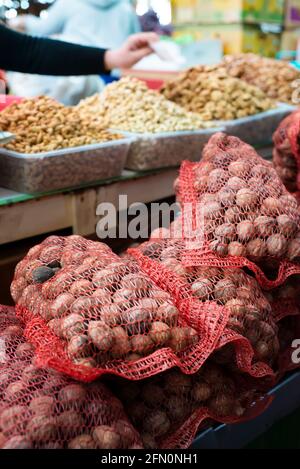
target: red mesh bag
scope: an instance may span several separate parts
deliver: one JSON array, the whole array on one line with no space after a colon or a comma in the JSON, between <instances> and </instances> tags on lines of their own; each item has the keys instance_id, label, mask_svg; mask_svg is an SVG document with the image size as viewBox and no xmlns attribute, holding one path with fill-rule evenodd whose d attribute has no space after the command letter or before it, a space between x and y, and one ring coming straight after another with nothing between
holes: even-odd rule
<instances>
[{"instance_id":1,"label":"red mesh bag","mask_svg":"<svg viewBox=\"0 0 300 469\"><path fill-rule=\"evenodd\" d=\"M26 324L25 336L36 348L37 363L42 366L48 366L79 380L90 382L104 374L114 374L134 380L146 378L172 367L177 366L186 373L198 371L200 364L198 357L203 350L204 339L199 334L196 328L189 321L190 316L196 316L193 303L188 300L180 304L174 302L172 296L155 283L140 267L135 260L119 258L105 245L85 240L80 237L75 236L67 238L51 237L39 246L34 247L17 267L11 289L12 296L17 304L16 311ZM220 338L212 333L210 340L212 345ZM210 351L204 350L205 359Z\"/></svg>"},{"instance_id":2,"label":"red mesh bag","mask_svg":"<svg viewBox=\"0 0 300 469\"><path fill-rule=\"evenodd\" d=\"M206 425L216 422L228 423L240 423L255 417L265 410L271 401L259 391L255 391L256 383L245 381L243 376L232 372L211 362L207 362L198 373L191 376L184 375L178 370L171 371L138 383L126 383L117 381L112 388L124 405L127 415L140 433L144 446L150 449L186 449L191 445L198 431Z\"/></svg>"},{"instance_id":3,"label":"red mesh bag","mask_svg":"<svg viewBox=\"0 0 300 469\"><path fill-rule=\"evenodd\" d=\"M38 368L34 362L34 347L26 342L23 336L23 327L21 322L11 314L0 311L0 338L2 357L0 364L0 449L137 449L143 447L139 436L130 423L126 416L121 402L101 383L82 385L52 370Z\"/></svg>"},{"instance_id":4,"label":"red mesh bag","mask_svg":"<svg viewBox=\"0 0 300 469\"><path fill-rule=\"evenodd\" d=\"M273 161L275 168L280 178L288 190L290 192L295 193L300 190L300 149L299 145L300 127L300 111L298 110L283 120L273 137L274 144Z\"/></svg>"},{"instance_id":5,"label":"red mesh bag","mask_svg":"<svg viewBox=\"0 0 300 469\"><path fill-rule=\"evenodd\" d=\"M169 292L177 305L187 302L194 304L194 308L189 308L194 314L189 314L189 322L198 332L202 339L206 336L206 345L204 349L209 352L200 358L201 366L214 351L219 350L224 364L236 361L239 369L255 377L274 376L271 366L276 362L279 347L277 337L277 328L274 322L270 305L256 280L239 268L201 268L185 267L182 263L182 242L168 239L156 239L141 245L138 249L131 249L129 254L139 261L141 267L157 285ZM214 326L214 341L212 341L212 326ZM171 228L176 230L176 224Z\"/></svg>"},{"instance_id":6,"label":"red mesh bag","mask_svg":"<svg viewBox=\"0 0 300 469\"><path fill-rule=\"evenodd\" d=\"M288 193L272 165L261 158L254 149L237 138L217 133L210 140L203 152L203 161L195 164L187 162L183 163L180 175L180 196L182 207L183 236L186 241L185 255L183 261L185 265L195 266L199 265L248 267L255 272L259 281L264 288L273 288L282 283L288 276L300 272L300 215L296 199ZM271 261L276 264L278 271L278 278L270 281L264 274L265 264Z\"/></svg>"}]
</instances>

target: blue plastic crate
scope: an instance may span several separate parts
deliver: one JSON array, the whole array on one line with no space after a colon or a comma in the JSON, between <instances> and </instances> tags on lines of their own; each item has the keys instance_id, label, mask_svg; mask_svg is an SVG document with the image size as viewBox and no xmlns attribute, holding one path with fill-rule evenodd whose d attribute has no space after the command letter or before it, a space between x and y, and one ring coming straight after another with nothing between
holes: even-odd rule
<instances>
[{"instance_id":1,"label":"blue plastic crate","mask_svg":"<svg viewBox=\"0 0 300 469\"><path fill-rule=\"evenodd\" d=\"M211 428L203 432L197 437L192 446L193 449L239 449L246 446L257 438L265 433L276 423L300 408L300 372L297 372L273 389L270 393L274 398L274 400L268 409L262 415L251 421L245 423L232 425L220 425L214 428Z\"/></svg>"}]
</instances>

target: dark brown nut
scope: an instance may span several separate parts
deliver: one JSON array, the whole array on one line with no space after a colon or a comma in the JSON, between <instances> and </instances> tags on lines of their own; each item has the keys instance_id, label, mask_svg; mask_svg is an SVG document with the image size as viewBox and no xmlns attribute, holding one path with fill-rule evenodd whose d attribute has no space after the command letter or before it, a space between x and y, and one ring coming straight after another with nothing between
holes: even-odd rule
<instances>
[{"instance_id":1,"label":"dark brown nut","mask_svg":"<svg viewBox=\"0 0 300 469\"><path fill-rule=\"evenodd\" d=\"M158 448L158 444L155 439L151 434L147 433L143 433L141 436L145 449L156 449Z\"/></svg>"},{"instance_id":2,"label":"dark brown nut","mask_svg":"<svg viewBox=\"0 0 300 469\"><path fill-rule=\"evenodd\" d=\"M130 341L128 335L126 331L123 327L119 326L111 329L113 340L113 345L110 352L111 353L113 358L119 358L123 357L129 353L131 349Z\"/></svg>"},{"instance_id":3,"label":"dark brown nut","mask_svg":"<svg viewBox=\"0 0 300 469\"><path fill-rule=\"evenodd\" d=\"M167 434L171 427L171 423L166 413L162 411L155 411L145 418L143 426L145 431L157 437Z\"/></svg>"},{"instance_id":4,"label":"dark brown nut","mask_svg":"<svg viewBox=\"0 0 300 469\"><path fill-rule=\"evenodd\" d=\"M198 403L201 403L206 401L210 398L212 394L212 390L210 386L205 382L198 382L193 385L192 394L192 399Z\"/></svg>"},{"instance_id":5,"label":"dark brown nut","mask_svg":"<svg viewBox=\"0 0 300 469\"><path fill-rule=\"evenodd\" d=\"M248 220L244 220L246 221L241 221L237 226L237 234L240 241L248 241L252 239L254 237L255 233L255 228L254 224L250 221Z\"/></svg>"},{"instance_id":6,"label":"dark brown nut","mask_svg":"<svg viewBox=\"0 0 300 469\"><path fill-rule=\"evenodd\" d=\"M258 238L249 242L247 246L247 255L251 258L255 259L265 257L267 254L267 250L266 243L262 240Z\"/></svg>"},{"instance_id":7,"label":"dark brown nut","mask_svg":"<svg viewBox=\"0 0 300 469\"><path fill-rule=\"evenodd\" d=\"M72 284L72 276L68 273L60 273L59 275L55 277L50 281L43 284L42 289L42 294L45 299L53 300L54 299L60 295L66 292Z\"/></svg>"},{"instance_id":8,"label":"dark brown nut","mask_svg":"<svg viewBox=\"0 0 300 469\"><path fill-rule=\"evenodd\" d=\"M203 176L198 176L195 178L194 185L194 190L200 193L203 193L208 190L208 186L209 178L207 175L201 175Z\"/></svg>"},{"instance_id":9,"label":"dark brown nut","mask_svg":"<svg viewBox=\"0 0 300 469\"><path fill-rule=\"evenodd\" d=\"M0 443L0 448L6 450L20 450L33 449L33 445L31 441L28 437L19 435L15 436L14 436L6 441L2 447Z\"/></svg>"},{"instance_id":10,"label":"dark brown nut","mask_svg":"<svg viewBox=\"0 0 300 469\"><path fill-rule=\"evenodd\" d=\"M82 385L78 384L70 384L61 389L58 394L58 401L64 409L68 409L71 407L76 409L81 407L84 403L86 396L87 392L86 388Z\"/></svg>"},{"instance_id":11,"label":"dark brown nut","mask_svg":"<svg viewBox=\"0 0 300 469\"><path fill-rule=\"evenodd\" d=\"M47 395L52 394L56 394L58 390L60 390L62 386L62 376L60 373L56 372L50 375L47 373L42 389L43 394Z\"/></svg>"},{"instance_id":12,"label":"dark brown nut","mask_svg":"<svg viewBox=\"0 0 300 469\"><path fill-rule=\"evenodd\" d=\"M125 420L118 420L114 425L117 433L120 434L121 438L122 446L123 448L127 448L133 444L136 437L136 434L131 425Z\"/></svg>"},{"instance_id":13,"label":"dark brown nut","mask_svg":"<svg viewBox=\"0 0 300 469\"><path fill-rule=\"evenodd\" d=\"M62 252L62 247L60 246L48 246L50 247L43 248L41 252L40 253L39 258L42 263L48 265L54 262L56 262L60 261L61 256Z\"/></svg>"},{"instance_id":14,"label":"dark brown nut","mask_svg":"<svg viewBox=\"0 0 300 469\"><path fill-rule=\"evenodd\" d=\"M114 344L114 338L112 333L112 329L103 322L101 321L91 321L88 326L88 336L91 341L98 350L102 352L107 352L111 349Z\"/></svg>"},{"instance_id":15,"label":"dark brown nut","mask_svg":"<svg viewBox=\"0 0 300 469\"><path fill-rule=\"evenodd\" d=\"M7 326L1 335L3 337L16 338L14 339L23 337L24 331L21 326L16 325Z\"/></svg>"},{"instance_id":16,"label":"dark brown nut","mask_svg":"<svg viewBox=\"0 0 300 469\"><path fill-rule=\"evenodd\" d=\"M176 370L169 373L165 376L165 389L168 394L175 394L179 396L188 395L193 387L193 383L191 377L180 372Z\"/></svg>"},{"instance_id":17,"label":"dark brown nut","mask_svg":"<svg viewBox=\"0 0 300 469\"><path fill-rule=\"evenodd\" d=\"M79 433L80 429L84 428L85 423L84 422L83 417L80 412L77 412L73 410L63 411L58 417L57 420L57 424L59 428L61 433L64 437L68 439L73 438ZM79 405L75 407L78 409Z\"/></svg>"},{"instance_id":18,"label":"dark brown nut","mask_svg":"<svg viewBox=\"0 0 300 469\"><path fill-rule=\"evenodd\" d=\"M271 358L273 354L273 350L271 344L268 343L263 341L259 341L255 346L255 353L258 359L264 361Z\"/></svg>"},{"instance_id":19,"label":"dark brown nut","mask_svg":"<svg viewBox=\"0 0 300 469\"><path fill-rule=\"evenodd\" d=\"M144 309L144 310L138 307L134 307L127 311L123 314L122 321L129 335L143 334L149 331L149 329L151 326L151 315L148 310Z\"/></svg>"},{"instance_id":20,"label":"dark brown nut","mask_svg":"<svg viewBox=\"0 0 300 469\"><path fill-rule=\"evenodd\" d=\"M229 189L223 188L217 195L217 200L222 206L227 208L230 207L235 204L235 200L236 196L235 192Z\"/></svg>"},{"instance_id":21,"label":"dark brown nut","mask_svg":"<svg viewBox=\"0 0 300 469\"><path fill-rule=\"evenodd\" d=\"M93 290L93 286L91 282L87 280L83 279L84 280L78 280L74 282L70 288L70 294L75 298L77 298L83 296L87 296L91 294Z\"/></svg>"},{"instance_id":22,"label":"dark brown nut","mask_svg":"<svg viewBox=\"0 0 300 469\"><path fill-rule=\"evenodd\" d=\"M194 295L201 299L202 301L206 301L209 300L214 291L214 287L212 282L209 279L205 278L200 278L202 279L198 279L192 284L191 289Z\"/></svg>"},{"instance_id":23,"label":"dark brown nut","mask_svg":"<svg viewBox=\"0 0 300 469\"><path fill-rule=\"evenodd\" d=\"M31 344L27 343L23 343L19 345L18 346L15 352L16 357L23 360L26 360L33 357L34 352L34 348Z\"/></svg>"},{"instance_id":24,"label":"dark brown nut","mask_svg":"<svg viewBox=\"0 0 300 469\"><path fill-rule=\"evenodd\" d=\"M100 305L102 307L107 306L112 304L112 299L111 297L105 289L98 288L93 292L92 297L96 299L96 303Z\"/></svg>"},{"instance_id":25,"label":"dark brown nut","mask_svg":"<svg viewBox=\"0 0 300 469\"><path fill-rule=\"evenodd\" d=\"M298 261L300 258L300 238L297 238L295 239L289 243L288 252L288 257L290 261Z\"/></svg>"},{"instance_id":26,"label":"dark brown nut","mask_svg":"<svg viewBox=\"0 0 300 469\"><path fill-rule=\"evenodd\" d=\"M234 162L233 162L229 165L228 170L231 176L241 177L242 178L246 176L250 170L250 166L248 162L244 160L238 160Z\"/></svg>"},{"instance_id":27,"label":"dark brown nut","mask_svg":"<svg viewBox=\"0 0 300 469\"><path fill-rule=\"evenodd\" d=\"M51 268L44 266L36 268L32 272L32 279L34 283L38 284L42 284L51 279L55 274L55 272Z\"/></svg>"},{"instance_id":28,"label":"dark brown nut","mask_svg":"<svg viewBox=\"0 0 300 469\"><path fill-rule=\"evenodd\" d=\"M284 236L292 238L296 233L298 228L296 222L293 221L289 216L285 215L281 215L277 217L277 223L281 234Z\"/></svg>"},{"instance_id":29,"label":"dark brown nut","mask_svg":"<svg viewBox=\"0 0 300 469\"><path fill-rule=\"evenodd\" d=\"M37 385L42 383L45 378L45 371L33 365L28 365L23 371L22 376L23 382L29 385Z\"/></svg>"},{"instance_id":30,"label":"dark brown nut","mask_svg":"<svg viewBox=\"0 0 300 469\"><path fill-rule=\"evenodd\" d=\"M122 287L125 288L140 290L148 291L149 286L149 282L146 278L141 275L137 274L128 274L123 277L121 284Z\"/></svg>"},{"instance_id":31,"label":"dark brown nut","mask_svg":"<svg viewBox=\"0 0 300 469\"><path fill-rule=\"evenodd\" d=\"M104 289L105 288L112 289L117 281L118 280L118 276L116 274L113 270L105 269L96 273L93 278L93 284L96 288L100 288Z\"/></svg>"},{"instance_id":32,"label":"dark brown nut","mask_svg":"<svg viewBox=\"0 0 300 469\"><path fill-rule=\"evenodd\" d=\"M4 410L0 413L0 427L2 431L5 436L9 436L16 432L22 433L24 430L24 425L26 424L28 417L28 409L22 406L16 405Z\"/></svg>"},{"instance_id":33,"label":"dark brown nut","mask_svg":"<svg viewBox=\"0 0 300 469\"><path fill-rule=\"evenodd\" d=\"M126 361L129 362L136 362L142 359L143 358L142 355L136 353L132 353L126 356Z\"/></svg>"},{"instance_id":34,"label":"dark brown nut","mask_svg":"<svg viewBox=\"0 0 300 469\"><path fill-rule=\"evenodd\" d=\"M158 345L161 346L167 343L170 338L171 333L170 328L168 325L162 322L154 322L151 327L150 332L150 337L153 342Z\"/></svg>"},{"instance_id":35,"label":"dark brown nut","mask_svg":"<svg viewBox=\"0 0 300 469\"><path fill-rule=\"evenodd\" d=\"M144 335L140 334L136 335L131 338L131 348L133 352L138 354L139 355L147 355L151 353L154 349L155 345L151 339L148 335Z\"/></svg>"},{"instance_id":36,"label":"dark brown nut","mask_svg":"<svg viewBox=\"0 0 300 469\"><path fill-rule=\"evenodd\" d=\"M231 207L226 210L224 220L229 223L237 223L240 221L241 217L241 211L238 207L234 206L235 207Z\"/></svg>"},{"instance_id":37,"label":"dark brown nut","mask_svg":"<svg viewBox=\"0 0 300 469\"><path fill-rule=\"evenodd\" d=\"M92 433L95 442L98 449L121 449L122 445L121 437L114 427L106 426L102 425L95 428Z\"/></svg>"},{"instance_id":38,"label":"dark brown nut","mask_svg":"<svg viewBox=\"0 0 300 469\"><path fill-rule=\"evenodd\" d=\"M208 192L212 193L216 193L217 192L225 185L229 178L227 171L220 169L214 169L214 170L210 172L208 179Z\"/></svg>"},{"instance_id":39,"label":"dark brown nut","mask_svg":"<svg viewBox=\"0 0 300 469\"><path fill-rule=\"evenodd\" d=\"M158 309L156 313L156 319L159 321L166 323L168 326L173 327L177 325L178 321L179 312L177 308L173 305L167 302L164 302ZM169 299L169 294L168 297Z\"/></svg>"},{"instance_id":40,"label":"dark brown nut","mask_svg":"<svg viewBox=\"0 0 300 469\"><path fill-rule=\"evenodd\" d=\"M70 308L70 313L73 314L83 316L87 316L87 314L86 314L94 303L94 300L90 297L86 297L82 296L82 297L77 298L72 304Z\"/></svg>"},{"instance_id":41,"label":"dark brown nut","mask_svg":"<svg viewBox=\"0 0 300 469\"><path fill-rule=\"evenodd\" d=\"M231 314L242 319L245 314L246 314L247 310L244 301L238 298L237 299L233 299L227 302L225 306L227 308L230 310ZM250 291L248 289L249 293L249 297L250 295Z\"/></svg>"},{"instance_id":42,"label":"dark brown nut","mask_svg":"<svg viewBox=\"0 0 300 469\"><path fill-rule=\"evenodd\" d=\"M63 337L67 339L70 339L71 337L84 334L86 330L86 324L84 320L83 316L76 314L69 314L71 315L67 316L61 320L60 330Z\"/></svg>"},{"instance_id":43,"label":"dark brown nut","mask_svg":"<svg viewBox=\"0 0 300 469\"><path fill-rule=\"evenodd\" d=\"M34 414L39 415L51 416L53 414L55 407L55 401L53 397L49 396L43 396L39 397L33 398L29 406L30 409Z\"/></svg>"},{"instance_id":44,"label":"dark brown nut","mask_svg":"<svg viewBox=\"0 0 300 469\"><path fill-rule=\"evenodd\" d=\"M82 359L86 362L89 356L90 352L90 345L88 337L85 335L76 335L71 338L69 342L67 347L67 351L69 356L75 359Z\"/></svg>"},{"instance_id":45,"label":"dark brown nut","mask_svg":"<svg viewBox=\"0 0 300 469\"><path fill-rule=\"evenodd\" d=\"M207 219L215 219L220 217L222 212L222 208L220 204L217 202L212 202L210 203L205 203L207 204L203 205L202 210L203 216Z\"/></svg>"},{"instance_id":46,"label":"dark brown nut","mask_svg":"<svg viewBox=\"0 0 300 469\"><path fill-rule=\"evenodd\" d=\"M5 399L8 401L16 401L22 398L22 397L25 393L27 387L23 380L18 380L8 385L8 386L5 393Z\"/></svg>"},{"instance_id":47,"label":"dark brown nut","mask_svg":"<svg viewBox=\"0 0 300 469\"><path fill-rule=\"evenodd\" d=\"M262 179L266 182L269 180L270 176L270 167L265 166L260 164L258 164L252 168L251 173L253 177L261 179L260 180L260 184L262 183Z\"/></svg>"},{"instance_id":48,"label":"dark brown nut","mask_svg":"<svg viewBox=\"0 0 300 469\"><path fill-rule=\"evenodd\" d=\"M291 209L296 209L298 208L298 204L296 199L294 196L290 195L287 194L280 197L280 201L284 207L293 208Z\"/></svg>"},{"instance_id":49,"label":"dark brown nut","mask_svg":"<svg viewBox=\"0 0 300 469\"><path fill-rule=\"evenodd\" d=\"M23 292L27 285L25 278L21 277L19 277L12 282L10 290L12 298L16 304L19 300Z\"/></svg>"},{"instance_id":50,"label":"dark brown nut","mask_svg":"<svg viewBox=\"0 0 300 469\"><path fill-rule=\"evenodd\" d=\"M228 249L228 254L229 256L238 257L246 257L247 251L246 252L246 247L242 244L238 242L233 242L229 244Z\"/></svg>"},{"instance_id":51,"label":"dark brown nut","mask_svg":"<svg viewBox=\"0 0 300 469\"><path fill-rule=\"evenodd\" d=\"M261 208L263 213L268 216L277 216L281 214L283 209L283 207L282 202L278 199L269 197L265 199L263 203Z\"/></svg>"},{"instance_id":52,"label":"dark brown nut","mask_svg":"<svg viewBox=\"0 0 300 469\"><path fill-rule=\"evenodd\" d=\"M240 190L245 188L246 186L246 182L245 184L244 180L239 177L234 176L229 179L227 183L227 187L231 189L236 192L237 192Z\"/></svg>"},{"instance_id":53,"label":"dark brown nut","mask_svg":"<svg viewBox=\"0 0 300 469\"><path fill-rule=\"evenodd\" d=\"M119 306L120 305L127 304L127 305L132 302L136 302L137 300L143 296L139 290L132 289L128 288L128 289L123 288L119 290L113 295L113 300L115 304Z\"/></svg>"},{"instance_id":54,"label":"dark brown nut","mask_svg":"<svg viewBox=\"0 0 300 469\"><path fill-rule=\"evenodd\" d=\"M29 437L32 442L36 443L46 443L53 440L57 437L58 433L58 428L57 421L54 417L50 417L45 415L39 415L41 416L36 416L31 419L28 424L26 429L26 433Z\"/></svg>"},{"instance_id":55,"label":"dark brown nut","mask_svg":"<svg viewBox=\"0 0 300 469\"><path fill-rule=\"evenodd\" d=\"M236 297L237 293L237 291L236 287L233 282L229 279L223 279L216 283L214 291L215 299L223 303L225 303L232 299Z\"/></svg>"},{"instance_id":56,"label":"dark brown nut","mask_svg":"<svg viewBox=\"0 0 300 469\"><path fill-rule=\"evenodd\" d=\"M72 294L68 293L63 293L57 297L53 302L51 305L50 310L51 310L51 314L54 319L59 318L67 314L71 307L71 306L75 300L74 296Z\"/></svg>"},{"instance_id":57,"label":"dark brown nut","mask_svg":"<svg viewBox=\"0 0 300 469\"><path fill-rule=\"evenodd\" d=\"M258 234L264 237L268 237L272 235L276 232L277 224L276 226L276 221L274 218L267 216L260 216L255 220L254 225L256 229Z\"/></svg>"},{"instance_id":58,"label":"dark brown nut","mask_svg":"<svg viewBox=\"0 0 300 469\"><path fill-rule=\"evenodd\" d=\"M113 304L105 306L101 309L101 315L100 313L101 318L108 326L112 328L125 322L122 316L123 314L123 309L125 312L126 308L126 304L123 303L119 305Z\"/></svg>"},{"instance_id":59,"label":"dark brown nut","mask_svg":"<svg viewBox=\"0 0 300 469\"><path fill-rule=\"evenodd\" d=\"M190 335L190 328L174 327L171 331L171 335L170 339L167 344L173 351L177 353L181 352L187 348L188 347L195 344L196 343L198 339L198 334L197 336L196 332L194 336Z\"/></svg>"},{"instance_id":60,"label":"dark brown nut","mask_svg":"<svg viewBox=\"0 0 300 469\"><path fill-rule=\"evenodd\" d=\"M271 256L278 257L276 258L282 257L285 253L287 249L287 242L286 238L281 235L277 234L274 234L267 239L267 247L269 255Z\"/></svg>"},{"instance_id":61,"label":"dark brown nut","mask_svg":"<svg viewBox=\"0 0 300 469\"><path fill-rule=\"evenodd\" d=\"M226 223L221 225L216 229L215 233L216 237L224 239L231 241L232 240L235 238L236 234L235 226L234 225L229 223Z\"/></svg>"},{"instance_id":62,"label":"dark brown nut","mask_svg":"<svg viewBox=\"0 0 300 469\"><path fill-rule=\"evenodd\" d=\"M217 239L213 241L209 244L211 251L215 252L218 256L223 257L227 256L228 254L228 244L220 239Z\"/></svg>"},{"instance_id":63,"label":"dark brown nut","mask_svg":"<svg viewBox=\"0 0 300 469\"><path fill-rule=\"evenodd\" d=\"M144 299L140 299L138 305L141 309L145 309L149 311L150 313L154 314L159 307L159 302L154 298L142 298Z\"/></svg>"},{"instance_id":64,"label":"dark brown nut","mask_svg":"<svg viewBox=\"0 0 300 469\"><path fill-rule=\"evenodd\" d=\"M243 209L254 208L258 201L258 196L254 191L250 189L245 188L238 191L236 197L236 202L237 206L243 208Z\"/></svg>"},{"instance_id":65,"label":"dark brown nut","mask_svg":"<svg viewBox=\"0 0 300 469\"><path fill-rule=\"evenodd\" d=\"M218 395L210 400L208 405L210 410L217 416L222 417L228 416L232 415L233 411L234 411L235 403L234 397L231 396L227 394L218 394Z\"/></svg>"},{"instance_id":66,"label":"dark brown nut","mask_svg":"<svg viewBox=\"0 0 300 469\"><path fill-rule=\"evenodd\" d=\"M95 442L91 436L83 434L83 435L78 436L71 440L68 444L68 449L76 450L85 449L96 449L96 445Z\"/></svg>"},{"instance_id":67,"label":"dark brown nut","mask_svg":"<svg viewBox=\"0 0 300 469\"><path fill-rule=\"evenodd\" d=\"M150 406L157 407L162 407L166 401L166 397L162 387L154 383L153 384L149 382L149 383L144 385L141 393L140 400Z\"/></svg>"},{"instance_id":68,"label":"dark brown nut","mask_svg":"<svg viewBox=\"0 0 300 469\"><path fill-rule=\"evenodd\" d=\"M76 251L71 248L66 248L62 254L60 261L62 267L67 267L73 265L73 266L77 266L81 265L83 261L88 255L89 254L80 251Z\"/></svg>"}]
</instances>

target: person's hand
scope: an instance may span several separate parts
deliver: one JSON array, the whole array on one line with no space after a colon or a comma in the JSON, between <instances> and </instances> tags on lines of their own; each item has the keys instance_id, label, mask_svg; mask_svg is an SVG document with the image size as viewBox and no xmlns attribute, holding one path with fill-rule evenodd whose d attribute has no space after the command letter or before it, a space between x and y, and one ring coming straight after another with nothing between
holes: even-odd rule
<instances>
[{"instance_id":1,"label":"person's hand","mask_svg":"<svg viewBox=\"0 0 300 469\"><path fill-rule=\"evenodd\" d=\"M130 36L124 44L119 49L107 51L105 54L105 66L107 70L112 70L116 68L123 69L127 69L133 66L143 58L154 52L151 47L151 43L159 41L159 36L155 33L141 33Z\"/></svg>"}]
</instances>

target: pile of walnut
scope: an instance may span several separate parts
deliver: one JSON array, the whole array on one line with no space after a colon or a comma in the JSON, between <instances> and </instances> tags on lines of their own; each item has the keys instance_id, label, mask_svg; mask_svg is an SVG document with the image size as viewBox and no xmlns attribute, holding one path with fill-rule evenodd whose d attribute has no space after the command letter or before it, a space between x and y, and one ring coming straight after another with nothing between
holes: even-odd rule
<instances>
[{"instance_id":1,"label":"pile of walnut","mask_svg":"<svg viewBox=\"0 0 300 469\"><path fill-rule=\"evenodd\" d=\"M300 215L296 199L288 193L279 178L272 164L265 161L257 154L253 148L234 137L229 137L219 132L213 136L203 152L203 162L194 166L194 190L199 202L199 209L203 217L203 226L198 228L204 230L206 244L210 250L221 256L231 256L246 257L255 262L260 262L267 258L284 259L297 262L300 258Z\"/></svg>"},{"instance_id":2,"label":"pile of walnut","mask_svg":"<svg viewBox=\"0 0 300 469\"><path fill-rule=\"evenodd\" d=\"M273 155L273 163L278 174L288 191L293 193L297 192L300 186L299 167L299 163L297 160L295 154L300 161L300 155L298 149L298 155L295 153L299 147L298 142L296 142L297 148L293 150L291 142L292 137L295 136L298 141L299 139L299 132L300 112L297 111L283 120L273 137L274 144Z\"/></svg>"},{"instance_id":3,"label":"pile of walnut","mask_svg":"<svg viewBox=\"0 0 300 469\"><path fill-rule=\"evenodd\" d=\"M286 62L263 57L250 53L248 54L241 54L225 57L222 64L230 76L244 80L248 83L256 86L266 93L268 97L279 102L283 102L292 104L292 96L295 89L294 82L300 78L300 71Z\"/></svg>"},{"instance_id":4,"label":"pile of walnut","mask_svg":"<svg viewBox=\"0 0 300 469\"><path fill-rule=\"evenodd\" d=\"M267 97L263 91L256 87L248 84L242 80L230 77L225 70L217 66L200 66L188 70L173 80L167 82L161 91L166 98L176 103L191 112L198 113L203 121L221 120L233 120L257 114L268 110L274 107L274 102Z\"/></svg>"},{"instance_id":5,"label":"pile of walnut","mask_svg":"<svg viewBox=\"0 0 300 469\"><path fill-rule=\"evenodd\" d=\"M127 77L106 87L102 94L96 95L81 102L77 108L79 112L82 116L87 118L104 119L108 122L110 127L114 129L139 133L154 133L189 130L195 130L207 127L199 116L188 112L179 106L169 101L158 93L149 89L143 82L134 78Z\"/></svg>"},{"instance_id":6,"label":"pile of walnut","mask_svg":"<svg viewBox=\"0 0 300 469\"><path fill-rule=\"evenodd\" d=\"M261 289L257 281L242 270L237 268L221 268L211 267L185 268L182 263L181 256L181 248L180 244L169 239L163 240L161 232L161 241L152 240L139 248L145 256L156 260L162 265L182 278L188 284L191 294L203 303L214 302L227 308L231 314L226 327L248 339L252 346L255 354L255 359L266 363L273 364L277 357L279 348L277 336L277 328L272 318L272 311L271 306Z\"/></svg>"},{"instance_id":7,"label":"pile of walnut","mask_svg":"<svg viewBox=\"0 0 300 469\"><path fill-rule=\"evenodd\" d=\"M35 315L42 317L56 336L60 337L64 344L69 357L77 364L84 365L91 368L103 366L109 361L114 360L137 361L161 348L170 347L176 354L199 341L197 332L179 319L179 312L172 302L170 295L161 290L146 276L140 272L136 262L119 258L104 244L90 242L78 236L72 236L67 238L52 237L30 251L27 257L17 266L11 290L15 302Z\"/></svg>"},{"instance_id":8,"label":"pile of walnut","mask_svg":"<svg viewBox=\"0 0 300 469\"><path fill-rule=\"evenodd\" d=\"M109 132L103 120L96 123L87 118L83 118L75 108L66 107L50 98L42 96L42 97L31 99L27 99L18 104L14 104L2 111L0 117L0 129L4 131L8 131L16 135L15 140L5 146L6 149L26 154L33 154L53 151L61 149L81 146L112 141L122 138L122 136Z\"/></svg>"},{"instance_id":9,"label":"pile of walnut","mask_svg":"<svg viewBox=\"0 0 300 469\"><path fill-rule=\"evenodd\" d=\"M180 371L174 370L143 382L133 383L117 382L113 389L124 405L126 413L141 436L145 448L154 449L164 446L164 442L168 439L178 439L182 436L181 427L195 412L201 409L208 409L203 418L210 416L219 421L230 418L234 420L242 417L246 410L245 394L241 393L229 371L208 361L202 368L200 372L192 376L183 375ZM197 422L199 426L203 422Z\"/></svg>"},{"instance_id":10,"label":"pile of walnut","mask_svg":"<svg viewBox=\"0 0 300 469\"><path fill-rule=\"evenodd\" d=\"M32 358L34 353L32 346L23 340L23 327L15 320L7 319L6 324L2 321L0 325L0 339L4 341L6 349L7 362L0 367L0 449L138 449L142 447L139 437L129 422L124 412L122 405L103 384L81 385L53 371L36 367Z\"/></svg>"}]
</instances>

